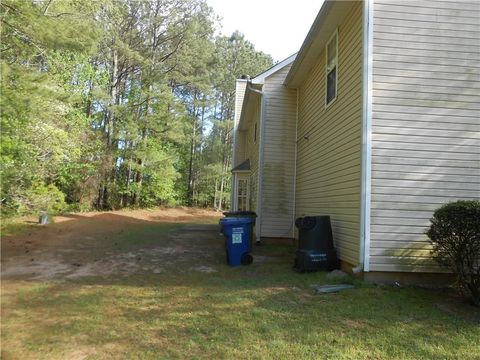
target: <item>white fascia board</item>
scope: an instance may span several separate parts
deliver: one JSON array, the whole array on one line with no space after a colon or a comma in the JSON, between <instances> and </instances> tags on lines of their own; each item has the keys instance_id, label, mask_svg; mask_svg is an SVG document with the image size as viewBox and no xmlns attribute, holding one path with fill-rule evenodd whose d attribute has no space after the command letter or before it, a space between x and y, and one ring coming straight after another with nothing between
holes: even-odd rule
<instances>
[{"instance_id":1,"label":"white fascia board","mask_svg":"<svg viewBox=\"0 0 480 360\"><path fill-rule=\"evenodd\" d=\"M297 88L299 84L292 85L292 79L302 66L302 64L314 41L322 26L324 21L333 5L333 1L324 1L321 8L318 13L307 35L302 44L295 62L286 77L284 83L287 87L292 86L293 88Z\"/></svg>"},{"instance_id":2,"label":"white fascia board","mask_svg":"<svg viewBox=\"0 0 480 360\"><path fill-rule=\"evenodd\" d=\"M298 88L309 75L311 68L317 64L318 58L322 52L327 41L332 33L345 18L356 1L340 1L326 0L323 4L307 36L304 41L296 58L284 81L284 85L290 88Z\"/></svg>"},{"instance_id":3,"label":"white fascia board","mask_svg":"<svg viewBox=\"0 0 480 360\"><path fill-rule=\"evenodd\" d=\"M253 85L254 84L264 84L266 78L282 69L286 66L292 63L295 59L297 55L297 53L296 53L276 64L264 72L256 76L251 80Z\"/></svg>"}]
</instances>

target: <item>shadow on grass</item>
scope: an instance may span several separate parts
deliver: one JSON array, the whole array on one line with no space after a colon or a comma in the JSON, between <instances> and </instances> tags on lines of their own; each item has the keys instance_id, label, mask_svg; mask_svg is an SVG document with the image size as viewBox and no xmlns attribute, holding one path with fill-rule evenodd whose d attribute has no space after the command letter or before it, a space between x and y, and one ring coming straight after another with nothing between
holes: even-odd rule
<instances>
[{"instance_id":1,"label":"shadow on grass","mask_svg":"<svg viewBox=\"0 0 480 360\"><path fill-rule=\"evenodd\" d=\"M53 341L61 346L66 346L70 338L88 347L102 347L115 342L133 353L147 352L155 348L161 356L198 357L202 355L247 357L259 350L267 358L275 358L274 353L290 351L291 355L311 357L315 354L330 358L362 358L453 358L455 353L461 358L474 358L475 339L479 336L480 314L467 320L458 315L447 314L434 306L439 294L424 290L365 287L337 294L315 295L309 285L325 281L323 274L281 274L280 270L290 271L287 267L275 266L275 274L261 274L257 281L227 271L219 274L197 274L188 278L175 274L159 277L152 276L132 277L120 282L99 283L93 280L73 283L53 284L37 290L28 290L19 297L14 306L18 311L29 311L29 319L35 319L35 331L23 334L24 341L42 348ZM470 353L473 357L461 356Z\"/></svg>"},{"instance_id":2,"label":"shadow on grass","mask_svg":"<svg viewBox=\"0 0 480 360\"><path fill-rule=\"evenodd\" d=\"M162 358L255 358L308 358L474 358L479 345L475 341L480 335L480 314L473 308L457 303L449 314L435 305L443 299L441 293L419 289L366 286L356 282L357 289L336 294L314 295L311 285L326 283L325 273L298 274L292 270L293 247L268 245L253 248L254 264L245 267L231 268L225 264L224 241L215 225L189 225L181 227L139 221L134 226L109 236L122 245L118 252L125 252L138 245L147 251L153 251L151 246L169 248L173 246L181 247L182 251L172 253L171 263L164 265L165 272L154 274L150 272L135 273L129 276L95 276L57 282L22 281L11 285L16 287L3 299L2 311L4 348L14 351L12 347L18 338L25 354L40 353L48 354L53 345L52 358L69 357L72 343L96 351L98 356ZM127 220L110 216L96 218L99 222ZM207 273L195 270L199 266L207 266L215 271Z\"/></svg>"}]
</instances>

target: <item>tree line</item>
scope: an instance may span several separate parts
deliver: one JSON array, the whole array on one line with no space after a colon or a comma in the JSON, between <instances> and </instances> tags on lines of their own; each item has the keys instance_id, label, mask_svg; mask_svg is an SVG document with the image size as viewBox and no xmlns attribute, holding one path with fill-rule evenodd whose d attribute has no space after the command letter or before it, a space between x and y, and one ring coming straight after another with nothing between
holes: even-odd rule
<instances>
[{"instance_id":1,"label":"tree line","mask_svg":"<svg viewBox=\"0 0 480 360\"><path fill-rule=\"evenodd\" d=\"M235 79L244 74L256 75L272 65L272 57L259 51L237 31L230 36L217 35L219 20L204 0L93 0L87 1L65 0L45 0L25 1L1 0L1 144L1 202L3 215L13 215L44 211L56 212L66 210L111 209L179 204L225 208L230 200L230 178Z\"/></svg>"}]
</instances>

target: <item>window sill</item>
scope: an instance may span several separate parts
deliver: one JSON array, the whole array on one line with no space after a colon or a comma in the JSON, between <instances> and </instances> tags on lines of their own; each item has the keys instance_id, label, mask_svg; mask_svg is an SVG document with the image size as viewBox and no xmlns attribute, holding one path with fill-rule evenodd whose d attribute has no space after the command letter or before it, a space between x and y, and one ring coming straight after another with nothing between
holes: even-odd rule
<instances>
[{"instance_id":1,"label":"window sill","mask_svg":"<svg viewBox=\"0 0 480 360\"><path fill-rule=\"evenodd\" d=\"M327 109L333 105L336 101L338 97L337 95L335 98L331 100L328 104L325 104L325 109Z\"/></svg>"}]
</instances>

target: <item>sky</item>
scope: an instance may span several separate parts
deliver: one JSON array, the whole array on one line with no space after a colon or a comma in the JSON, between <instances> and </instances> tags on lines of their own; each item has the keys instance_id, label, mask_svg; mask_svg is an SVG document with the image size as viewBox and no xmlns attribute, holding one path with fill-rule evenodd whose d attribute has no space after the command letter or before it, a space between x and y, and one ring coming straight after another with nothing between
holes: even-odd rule
<instances>
[{"instance_id":1,"label":"sky","mask_svg":"<svg viewBox=\"0 0 480 360\"><path fill-rule=\"evenodd\" d=\"M233 31L238 30L245 35L246 39L255 45L255 49L271 55L275 61L281 61L299 50L312 24L322 5L323 0L296 0L292 1L272 0L207 0L207 2L222 19L221 34L230 35Z\"/></svg>"}]
</instances>

